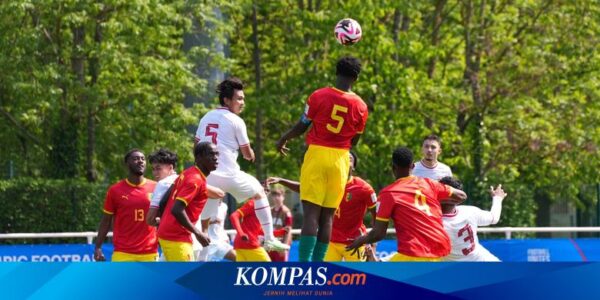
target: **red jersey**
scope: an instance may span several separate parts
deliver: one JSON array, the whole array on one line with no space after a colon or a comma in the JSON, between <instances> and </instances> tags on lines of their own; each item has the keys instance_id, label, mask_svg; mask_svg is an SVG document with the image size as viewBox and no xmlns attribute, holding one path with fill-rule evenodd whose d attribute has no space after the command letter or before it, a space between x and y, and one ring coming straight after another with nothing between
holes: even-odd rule
<instances>
[{"instance_id":1,"label":"red jersey","mask_svg":"<svg viewBox=\"0 0 600 300\"><path fill-rule=\"evenodd\" d=\"M192 166L184 171L175 181L173 190L165 207L165 212L162 217L158 230L158 238L171 241L192 243L192 233L182 226L172 214L171 211L175 201L181 201L186 205L185 212L192 224L195 224L198 220L201 212L205 205L208 198L206 184L206 180L205 176L197 166Z\"/></svg>"},{"instance_id":2,"label":"red jersey","mask_svg":"<svg viewBox=\"0 0 600 300\"><path fill-rule=\"evenodd\" d=\"M247 201L244 205L237 210L237 211L243 219L240 223L242 230L248 235L249 241L243 241L239 234L237 234L234 240L234 249L255 249L261 247L259 240L259 236L264 236L263 231L260 223L256 215L254 201Z\"/></svg>"},{"instance_id":3,"label":"red jersey","mask_svg":"<svg viewBox=\"0 0 600 300\"><path fill-rule=\"evenodd\" d=\"M375 207L377 199L375 192L371 186L361 178L353 176L346 184L345 193L339 206L335 213L333 221L331 237L331 242L342 243L348 245L355 239L366 231L366 228L363 224L363 218L367 209Z\"/></svg>"},{"instance_id":4,"label":"red jersey","mask_svg":"<svg viewBox=\"0 0 600 300\"><path fill-rule=\"evenodd\" d=\"M291 228L293 223L292 213L287 206L283 205L278 209L272 208L271 213L273 221L274 232L274 236L278 238L283 242L283 238L286 234L284 228L288 226Z\"/></svg>"},{"instance_id":5,"label":"red jersey","mask_svg":"<svg viewBox=\"0 0 600 300\"><path fill-rule=\"evenodd\" d=\"M399 253L409 256L434 258L443 257L449 254L451 249L450 241L443 227L440 201L449 197L452 193L452 188L432 179L409 176L400 179L385 188L380 192L377 213L377 220L387 222L392 217L395 227Z\"/></svg>"},{"instance_id":6,"label":"red jersey","mask_svg":"<svg viewBox=\"0 0 600 300\"><path fill-rule=\"evenodd\" d=\"M306 105L305 117L312 121L312 126L306 137L306 144L311 144L335 148L346 149L350 149L352 139L355 135L363 132L365 127L368 115L368 110L366 105L360 97L353 93L327 87L315 91L309 98Z\"/></svg>"},{"instance_id":7,"label":"red jersey","mask_svg":"<svg viewBox=\"0 0 600 300\"><path fill-rule=\"evenodd\" d=\"M113 215L114 219L113 232L113 238L114 250L127 253L136 254L147 254L156 253L158 247L155 227L147 225L145 218L148 210L152 192L156 185L155 181L144 179L140 184L135 185L124 179L113 185L109 189L106 196L103 211L108 214Z\"/></svg>"}]
</instances>

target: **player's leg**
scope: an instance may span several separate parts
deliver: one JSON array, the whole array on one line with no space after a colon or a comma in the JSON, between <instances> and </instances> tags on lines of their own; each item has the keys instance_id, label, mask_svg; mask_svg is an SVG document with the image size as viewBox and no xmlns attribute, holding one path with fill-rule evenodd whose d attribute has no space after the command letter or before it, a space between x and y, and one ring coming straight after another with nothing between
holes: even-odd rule
<instances>
[{"instance_id":1,"label":"player's leg","mask_svg":"<svg viewBox=\"0 0 600 300\"><path fill-rule=\"evenodd\" d=\"M237 256L236 252L233 248L227 252L224 257L226 259L235 262L236 260L236 256Z\"/></svg>"},{"instance_id":2,"label":"player's leg","mask_svg":"<svg viewBox=\"0 0 600 300\"><path fill-rule=\"evenodd\" d=\"M333 222L333 218L336 208L331 208L323 207L319 216L318 228L317 237L317 241L313 252L313 256L312 261L323 261L328 248L331 235L332 226Z\"/></svg>"},{"instance_id":3,"label":"player's leg","mask_svg":"<svg viewBox=\"0 0 600 300\"><path fill-rule=\"evenodd\" d=\"M312 261L315 248L317 241L317 236L319 223L319 219L326 191L326 177L323 169L326 165L328 156L324 147L318 147L310 145L305 155L301 170L300 179L300 197L303 209L303 221L299 243L299 261Z\"/></svg>"},{"instance_id":4,"label":"player's leg","mask_svg":"<svg viewBox=\"0 0 600 300\"><path fill-rule=\"evenodd\" d=\"M255 212L263 230L265 239L265 246L268 250L281 251L288 250L290 246L282 243L273 235L273 221L271 213L271 208L263 187L256 178L244 172L240 171L228 180L232 182L229 192L235 197L238 202L244 202L249 199L253 199L255 206Z\"/></svg>"},{"instance_id":5,"label":"player's leg","mask_svg":"<svg viewBox=\"0 0 600 300\"><path fill-rule=\"evenodd\" d=\"M319 218L317 241L313 255L313 261L322 261L329 245L335 210L338 208L344 194L347 179L349 171L349 156L347 151L336 149L327 149L330 163L324 170L326 174L326 184L325 196Z\"/></svg>"},{"instance_id":6,"label":"player's leg","mask_svg":"<svg viewBox=\"0 0 600 300\"><path fill-rule=\"evenodd\" d=\"M312 261L313 254L315 246L317 242L318 222L319 217L321 210L321 206L305 200L302 200L303 214L303 222L301 230L301 234L299 244L299 261L303 262Z\"/></svg>"},{"instance_id":7,"label":"player's leg","mask_svg":"<svg viewBox=\"0 0 600 300\"><path fill-rule=\"evenodd\" d=\"M220 189L227 193L232 187L236 183L232 183L230 177L225 174L215 172L211 172L207 178L207 184ZM202 211L201 215L200 220L207 220L212 217L216 217L218 213L219 206L222 199L209 198L206 203Z\"/></svg>"}]
</instances>

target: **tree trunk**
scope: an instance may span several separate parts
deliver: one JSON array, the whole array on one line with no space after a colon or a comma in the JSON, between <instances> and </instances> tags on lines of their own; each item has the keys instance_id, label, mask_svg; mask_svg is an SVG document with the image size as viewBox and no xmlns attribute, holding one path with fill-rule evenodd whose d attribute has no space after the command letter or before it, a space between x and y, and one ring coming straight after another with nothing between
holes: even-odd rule
<instances>
[{"instance_id":1,"label":"tree trunk","mask_svg":"<svg viewBox=\"0 0 600 300\"><path fill-rule=\"evenodd\" d=\"M436 2L435 9L433 18L432 27L431 44L433 48L437 48L439 41L439 30L441 26L443 20L442 18L442 14L444 7L447 2L446 0L439 0ZM438 57L437 52L431 59L429 63L427 74L429 79L433 78Z\"/></svg>"},{"instance_id":2,"label":"tree trunk","mask_svg":"<svg viewBox=\"0 0 600 300\"><path fill-rule=\"evenodd\" d=\"M96 113L95 107L96 99L94 96L88 98L87 109L87 135L86 158L86 177L89 182L95 182L98 178L98 174L95 163L96 159L96 119L95 121ZM91 79L90 86L94 86L97 82L99 71L99 61L97 56L94 56L89 59L89 74ZM98 49L102 41L102 35L101 20L97 19L95 25L94 42Z\"/></svg>"},{"instance_id":3,"label":"tree trunk","mask_svg":"<svg viewBox=\"0 0 600 300\"><path fill-rule=\"evenodd\" d=\"M255 140L256 174L258 179L261 180L265 179L265 175L263 169L264 165L263 158L263 110L260 105L257 105L255 125ZM260 50L258 36L258 30L257 9L256 4L253 4L252 23L253 37L252 37L254 49L253 50L253 59L255 75L255 88L258 94L261 92L261 69Z\"/></svg>"}]
</instances>

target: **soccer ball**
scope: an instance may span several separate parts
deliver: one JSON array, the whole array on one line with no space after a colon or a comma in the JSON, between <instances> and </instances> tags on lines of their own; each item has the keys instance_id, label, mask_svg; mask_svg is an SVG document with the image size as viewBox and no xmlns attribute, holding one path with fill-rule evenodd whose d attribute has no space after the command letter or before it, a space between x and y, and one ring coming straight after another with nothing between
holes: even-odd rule
<instances>
[{"instance_id":1,"label":"soccer ball","mask_svg":"<svg viewBox=\"0 0 600 300\"><path fill-rule=\"evenodd\" d=\"M352 45L356 43L361 39L362 35L362 30L360 24L355 20L350 18L346 18L339 21L336 25L334 30L334 34L336 39L340 44L345 45Z\"/></svg>"}]
</instances>

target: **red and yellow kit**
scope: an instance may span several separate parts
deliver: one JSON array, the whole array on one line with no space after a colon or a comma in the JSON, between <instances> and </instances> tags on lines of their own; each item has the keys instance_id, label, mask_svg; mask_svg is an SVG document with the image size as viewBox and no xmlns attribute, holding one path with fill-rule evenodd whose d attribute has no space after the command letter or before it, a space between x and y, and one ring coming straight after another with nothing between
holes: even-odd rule
<instances>
[{"instance_id":1,"label":"red and yellow kit","mask_svg":"<svg viewBox=\"0 0 600 300\"><path fill-rule=\"evenodd\" d=\"M199 218L200 214L208 199L206 184L206 177L197 166L192 166L184 171L174 182L174 189L170 196L160 223L158 231L158 237L165 240L172 241L192 243L192 239L191 232L181 225L170 212L175 202L180 201L186 205L185 211L191 223L195 224Z\"/></svg>"},{"instance_id":2,"label":"red and yellow kit","mask_svg":"<svg viewBox=\"0 0 600 300\"><path fill-rule=\"evenodd\" d=\"M113 185L109 189L106 196L103 209L104 213L114 215L113 238L114 250L116 251L134 254L149 254L157 252L157 239L155 227L147 225L145 220L149 205L152 193L156 185L155 181L144 179L139 185L135 185L125 179Z\"/></svg>"},{"instance_id":3,"label":"red and yellow kit","mask_svg":"<svg viewBox=\"0 0 600 300\"><path fill-rule=\"evenodd\" d=\"M328 147L344 149L350 149L352 139L356 134L364 131L368 115L368 111L367 106L359 96L351 92L345 92L335 88L327 87L315 91L309 98L306 106L305 117L312 121L312 126L306 137L306 143L309 145L318 145Z\"/></svg>"},{"instance_id":4,"label":"red and yellow kit","mask_svg":"<svg viewBox=\"0 0 600 300\"><path fill-rule=\"evenodd\" d=\"M363 218L367 209L375 207L377 200L375 196L375 192L371 186L365 181L358 177L354 176L349 179L346 185L345 193L339 206L335 213L332 227L331 242L342 243L348 245L359 236L364 233Z\"/></svg>"},{"instance_id":5,"label":"red and yellow kit","mask_svg":"<svg viewBox=\"0 0 600 300\"><path fill-rule=\"evenodd\" d=\"M379 195L377 214L377 221L388 221L393 218L396 231L399 253L414 257L438 258L448 255L451 249L450 241L443 227L440 201L449 197L452 193L452 188L434 180L412 176L407 176L399 179L382 190Z\"/></svg>"},{"instance_id":6,"label":"red and yellow kit","mask_svg":"<svg viewBox=\"0 0 600 300\"><path fill-rule=\"evenodd\" d=\"M242 240L239 234L235 236L234 243L234 249L251 249L260 248L261 246L259 239L259 237L264 235L261 225L256 215L254 201L247 201L244 205L237 210L237 211L243 219L241 222L241 227L245 234L246 233L249 239L246 241Z\"/></svg>"}]
</instances>

